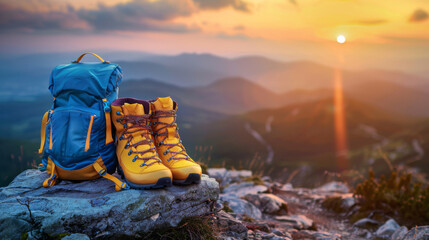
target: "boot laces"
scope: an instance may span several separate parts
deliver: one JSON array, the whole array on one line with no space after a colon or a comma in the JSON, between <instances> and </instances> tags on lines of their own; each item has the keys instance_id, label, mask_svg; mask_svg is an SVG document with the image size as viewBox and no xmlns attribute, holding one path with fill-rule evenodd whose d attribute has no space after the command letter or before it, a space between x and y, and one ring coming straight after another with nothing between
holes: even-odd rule
<instances>
[{"instance_id":1,"label":"boot laces","mask_svg":"<svg viewBox=\"0 0 429 240\"><path fill-rule=\"evenodd\" d=\"M126 142L125 148L131 148L127 155L136 154L132 161L134 162L137 160L143 160L143 164L139 165L142 167L145 166L149 166L157 162L162 162L157 155L156 149L151 138L152 130L150 125L149 116L148 114L145 115L125 115L118 119L119 122L123 123L124 130L120 138L127 139L127 144ZM152 147L143 151L137 151L137 147L140 145L147 145L152 146ZM143 140L138 141L134 143L131 143L136 133L139 133ZM147 153L153 153L153 155L146 157L142 156ZM155 160L148 163L147 162L151 160Z\"/></svg>"},{"instance_id":2,"label":"boot laces","mask_svg":"<svg viewBox=\"0 0 429 240\"><path fill-rule=\"evenodd\" d=\"M158 142L158 146L164 145L168 146L166 150L163 154L171 153L171 155L168 161L175 160L173 161L182 160L187 160L192 161L190 157L188 156L185 148L183 145L179 135L176 120L177 116L174 110L165 111L161 110L157 110L152 114L152 118L158 120L153 122L153 126L154 125L158 124L163 125L156 130L154 130L154 137L164 137ZM165 141L168 137L168 128L175 128L174 136L180 140L176 143L165 143ZM159 121L159 118L163 118L166 117L174 117L173 121L170 123ZM172 149L176 146L180 148L180 151L173 151Z\"/></svg>"}]
</instances>

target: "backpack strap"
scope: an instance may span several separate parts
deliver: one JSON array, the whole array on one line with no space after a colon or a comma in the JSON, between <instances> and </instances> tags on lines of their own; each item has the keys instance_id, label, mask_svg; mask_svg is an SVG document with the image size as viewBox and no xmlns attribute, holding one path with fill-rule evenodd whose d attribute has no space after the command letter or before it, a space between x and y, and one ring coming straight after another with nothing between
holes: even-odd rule
<instances>
[{"instance_id":1,"label":"backpack strap","mask_svg":"<svg viewBox=\"0 0 429 240\"><path fill-rule=\"evenodd\" d=\"M112 131L111 124L112 126L110 112L111 111L110 106L106 98L101 100L103 100L103 102L105 115L106 125L106 139L105 143L106 145L111 143L113 142Z\"/></svg>"},{"instance_id":2,"label":"backpack strap","mask_svg":"<svg viewBox=\"0 0 429 240\"><path fill-rule=\"evenodd\" d=\"M38 151L39 154L42 154L43 152L45 142L46 132L46 128L48 120L49 112L48 110L44 115L42 120L41 129L41 140L40 147Z\"/></svg>"},{"instance_id":3,"label":"backpack strap","mask_svg":"<svg viewBox=\"0 0 429 240\"><path fill-rule=\"evenodd\" d=\"M96 161L93 165L92 165L99 175L115 183L115 190L118 191L125 189L129 189L130 188L126 182L123 182L119 180L119 179L108 173L107 174L107 170L104 168Z\"/></svg>"},{"instance_id":4,"label":"backpack strap","mask_svg":"<svg viewBox=\"0 0 429 240\"><path fill-rule=\"evenodd\" d=\"M43 182L43 187L47 188L48 187L54 186L57 182L58 178L58 175L56 170L56 166L54 162L48 158L48 168L50 164L51 166L51 173L50 177Z\"/></svg>"}]
</instances>

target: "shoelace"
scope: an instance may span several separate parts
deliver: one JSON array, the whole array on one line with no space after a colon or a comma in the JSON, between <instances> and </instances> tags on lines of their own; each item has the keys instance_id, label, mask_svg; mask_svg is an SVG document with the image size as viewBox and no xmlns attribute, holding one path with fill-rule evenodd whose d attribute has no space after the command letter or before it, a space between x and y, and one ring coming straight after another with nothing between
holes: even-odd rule
<instances>
[{"instance_id":1,"label":"shoelace","mask_svg":"<svg viewBox=\"0 0 429 240\"><path fill-rule=\"evenodd\" d=\"M116 120L124 124L124 131L120 137L120 139L128 139L124 149L131 148L127 155L136 154L132 161L134 162L137 160L143 160L143 163L139 166L141 167L145 166L149 166L157 162L162 162L157 156L156 148L154 146L146 150L142 151L133 151L133 148L137 150L137 146L145 144L150 144L154 142L149 136L153 133L151 128L149 120L148 122L149 115L126 115ZM133 139L133 134L141 131L141 135L144 139L132 144L130 144ZM153 155L148 157L144 157L142 156L147 153L153 153ZM146 164L148 160L155 160L150 163ZM129 122L130 126L127 126Z\"/></svg>"},{"instance_id":2,"label":"shoelace","mask_svg":"<svg viewBox=\"0 0 429 240\"><path fill-rule=\"evenodd\" d=\"M176 122L176 118L177 116L174 110L165 111L159 110L152 113L152 118L157 120L152 123L154 125L159 124L164 125L159 128L153 132L155 137L164 136L162 140L158 142L158 146L164 145L168 146L166 150L163 154L165 155L171 152L171 156L166 161L176 160L174 161L181 160L187 160L191 161L191 158L187 155L185 147L183 145L178 132L178 128ZM168 136L168 127L175 127L175 135L179 140L179 142L171 144L164 143ZM175 119L170 123L166 123L158 120L164 117L172 117ZM172 151L171 149L176 146L182 150L180 151ZM161 131L165 129L162 133Z\"/></svg>"}]
</instances>

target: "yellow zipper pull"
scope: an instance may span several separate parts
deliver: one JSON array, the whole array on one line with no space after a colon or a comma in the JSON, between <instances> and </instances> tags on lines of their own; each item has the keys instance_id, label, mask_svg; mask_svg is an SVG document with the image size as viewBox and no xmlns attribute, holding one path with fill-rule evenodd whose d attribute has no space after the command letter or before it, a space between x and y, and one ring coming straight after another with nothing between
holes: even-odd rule
<instances>
[{"instance_id":1,"label":"yellow zipper pull","mask_svg":"<svg viewBox=\"0 0 429 240\"><path fill-rule=\"evenodd\" d=\"M91 117L87 133L86 141L85 146L85 152L87 152L89 150L90 146L90 141L91 133L94 117L95 116L97 115L91 115Z\"/></svg>"}]
</instances>

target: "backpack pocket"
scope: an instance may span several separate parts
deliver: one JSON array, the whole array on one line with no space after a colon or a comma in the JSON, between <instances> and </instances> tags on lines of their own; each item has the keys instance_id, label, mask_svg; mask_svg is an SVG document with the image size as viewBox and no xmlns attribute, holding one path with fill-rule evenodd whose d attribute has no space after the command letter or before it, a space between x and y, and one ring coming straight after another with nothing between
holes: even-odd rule
<instances>
[{"instance_id":1,"label":"backpack pocket","mask_svg":"<svg viewBox=\"0 0 429 240\"><path fill-rule=\"evenodd\" d=\"M60 163L63 168L72 167L86 159L99 151L99 147L100 137L103 137L104 133L104 123L99 111L93 109L77 108L60 107L55 109L52 113L50 125L50 138L49 149L56 160Z\"/></svg>"}]
</instances>

